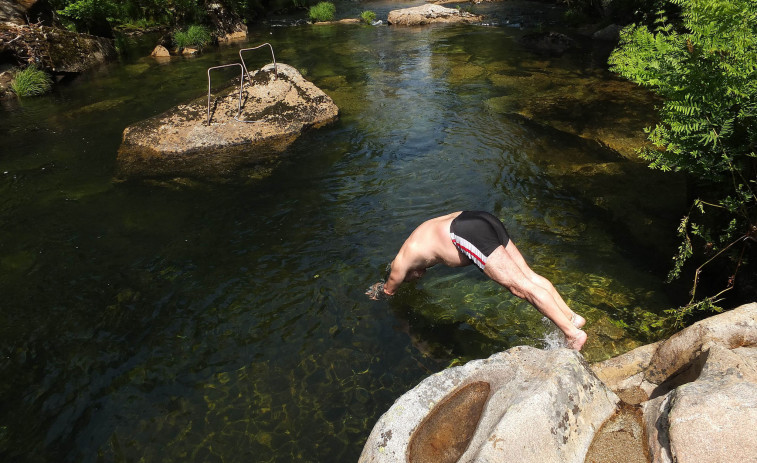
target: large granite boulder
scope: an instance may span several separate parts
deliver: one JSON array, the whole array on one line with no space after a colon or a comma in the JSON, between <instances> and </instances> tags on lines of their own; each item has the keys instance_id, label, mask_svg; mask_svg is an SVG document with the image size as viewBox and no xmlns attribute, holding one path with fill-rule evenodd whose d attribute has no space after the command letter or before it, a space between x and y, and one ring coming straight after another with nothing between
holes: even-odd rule
<instances>
[{"instance_id":1,"label":"large granite boulder","mask_svg":"<svg viewBox=\"0 0 757 463\"><path fill-rule=\"evenodd\" d=\"M214 28L214 32L220 43L242 40L246 39L248 30L242 19L238 14L231 10L221 3L217 2L209 2L205 4L207 13L210 21Z\"/></svg>"},{"instance_id":2,"label":"large granite boulder","mask_svg":"<svg viewBox=\"0 0 757 463\"><path fill-rule=\"evenodd\" d=\"M44 26L23 26L7 23L0 25L0 55L7 59L11 57L16 64L33 63L53 73L77 73L86 71L117 57L117 53L111 39L76 33L63 29Z\"/></svg>"},{"instance_id":3,"label":"large granite boulder","mask_svg":"<svg viewBox=\"0 0 757 463\"><path fill-rule=\"evenodd\" d=\"M641 347L622 356L593 365L593 369L607 385L625 399L641 404L647 439L647 449L653 463L698 463L736 461L757 462L757 435L747 431L757 427L757 303L752 303L698 322L660 343Z\"/></svg>"},{"instance_id":4,"label":"large granite boulder","mask_svg":"<svg viewBox=\"0 0 757 463\"><path fill-rule=\"evenodd\" d=\"M666 340L646 346L588 367L579 353L563 349L543 351L528 347L517 348L435 374L398 399L376 424L360 456L360 463L473 462L565 462L608 461L673 463L757 462L757 436L752 431L757 425L757 303L752 303L694 324Z\"/></svg>"},{"instance_id":5,"label":"large granite boulder","mask_svg":"<svg viewBox=\"0 0 757 463\"><path fill-rule=\"evenodd\" d=\"M565 349L545 351L529 347L517 347L482 360L472 361L460 367L451 368L427 378L399 399L378 421L368 439L359 461L364 463L471 462L542 462L582 463L596 431L616 410L619 398L597 379L579 353Z\"/></svg>"},{"instance_id":6,"label":"large granite boulder","mask_svg":"<svg viewBox=\"0 0 757 463\"><path fill-rule=\"evenodd\" d=\"M117 156L117 177L121 179L137 177L180 177L213 178L231 176L241 167L262 163L275 158L283 151L306 129L320 127L337 119L339 110L329 96L303 77L295 68L279 62L274 73L274 64L269 64L251 75L252 85L245 81L240 115L238 82L220 93L211 103L211 124L207 123L208 100L206 96L174 108L162 114L134 124L125 129L122 143Z\"/></svg>"},{"instance_id":7,"label":"large granite boulder","mask_svg":"<svg viewBox=\"0 0 757 463\"><path fill-rule=\"evenodd\" d=\"M403 9L390 11L387 20L388 24L392 25L413 26L437 23L458 23L463 22L467 23L482 22L481 16L455 9L445 7L433 4L425 4L425 5Z\"/></svg>"},{"instance_id":8,"label":"large granite boulder","mask_svg":"<svg viewBox=\"0 0 757 463\"><path fill-rule=\"evenodd\" d=\"M732 351L716 343L707 350L701 372L696 380L680 386L666 394L644 403L644 420L648 436L648 445L653 463L708 463L757 461L757 436L752 432L757 426L757 348L740 347Z\"/></svg>"},{"instance_id":9,"label":"large granite boulder","mask_svg":"<svg viewBox=\"0 0 757 463\"><path fill-rule=\"evenodd\" d=\"M26 15L30 7L36 3L36 0L17 0L13 1L7 0L0 0L0 23L9 23L19 25L23 25L27 24Z\"/></svg>"}]
</instances>

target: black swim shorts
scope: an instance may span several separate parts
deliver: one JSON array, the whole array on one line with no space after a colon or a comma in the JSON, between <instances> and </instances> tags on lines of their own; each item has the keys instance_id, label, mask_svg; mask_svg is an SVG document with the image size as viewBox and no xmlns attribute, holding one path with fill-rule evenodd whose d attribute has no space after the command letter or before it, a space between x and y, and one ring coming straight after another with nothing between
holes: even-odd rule
<instances>
[{"instance_id":1,"label":"black swim shorts","mask_svg":"<svg viewBox=\"0 0 757 463\"><path fill-rule=\"evenodd\" d=\"M500 220L488 212L476 211L463 211L450 223L450 236L455 246L467 257L483 271L489 255L500 245L506 246L510 239L506 229Z\"/></svg>"}]
</instances>

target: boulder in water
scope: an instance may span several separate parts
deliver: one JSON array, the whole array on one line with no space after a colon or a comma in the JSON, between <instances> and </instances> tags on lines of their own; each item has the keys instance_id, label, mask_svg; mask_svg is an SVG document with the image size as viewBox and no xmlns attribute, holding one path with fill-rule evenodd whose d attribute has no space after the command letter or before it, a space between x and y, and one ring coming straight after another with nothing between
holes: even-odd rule
<instances>
[{"instance_id":1,"label":"boulder in water","mask_svg":"<svg viewBox=\"0 0 757 463\"><path fill-rule=\"evenodd\" d=\"M208 125L208 101L206 96L178 106L162 114L134 124L125 129L117 158L117 179L136 178L182 177L211 178L231 176L240 168L264 163L276 158L306 129L320 127L338 119L338 109L330 97L302 76L294 67L282 63L266 65L251 75L252 86L245 82L239 110L240 96L238 84L229 87L211 102L210 113L211 121Z\"/></svg>"},{"instance_id":2,"label":"boulder in water","mask_svg":"<svg viewBox=\"0 0 757 463\"><path fill-rule=\"evenodd\" d=\"M389 11L387 22L391 25L413 26L437 23L441 23L480 22L483 17L459 10L432 4L425 4L425 5L404 9Z\"/></svg>"},{"instance_id":3,"label":"boulder in water","mask_svg":"<svg viewBox=\"0 0 757 463\"><path fill-rule=\"evenodd\" d=\"M161 45L157 45L154 49L151 54L151 56L161 58L166 57L170 57L170 53L168 49Z\"/></svg>"}]
</instances>

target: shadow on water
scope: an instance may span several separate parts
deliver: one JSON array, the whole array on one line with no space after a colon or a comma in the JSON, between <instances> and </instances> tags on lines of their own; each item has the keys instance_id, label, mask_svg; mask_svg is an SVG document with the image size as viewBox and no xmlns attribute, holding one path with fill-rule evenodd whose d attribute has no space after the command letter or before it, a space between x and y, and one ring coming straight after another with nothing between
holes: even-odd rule
<instances>
[{"instance_id":1,"label":"shadow on water","mask_svg":"<svg viewBox=\"0 0 757 463\"><path fill-rule=\"evenodd\" d=\"M272 42L278 60L294 66L335 100L342 113L335 125L302 135L266 178L173 188L140 183L112 183L116 154L124 127L204 93L207 67L234 61L237 47L218 48L194 59L176 58L164 63L136 56L60 87L50 96L4 105L0 162L0 292L0 459L11 461L355 461L374 422L396 398L422 378L454 362L480 357L520 344L542 347L550 331L536 310L471 269L432 268L416 285L406 285L392 301L369 301L363 291L378 280L408 234L424 220L456 209L488 209L500 217L535 270L553 281L570 305L588 319L587 359L607 358L648 341L634 323L667 307L658 266L670 256L648 241L664 235L676 206L677 185L658 181L645 169L557 121L527 118L527 113L544 114L542 106L527 103L550 91L564 93L611 78L595 69L583 51L560 57L535 56L518 47L510 27L433 27L303 26L253 29L249 43Z\"/></svg>"}]
</instances>

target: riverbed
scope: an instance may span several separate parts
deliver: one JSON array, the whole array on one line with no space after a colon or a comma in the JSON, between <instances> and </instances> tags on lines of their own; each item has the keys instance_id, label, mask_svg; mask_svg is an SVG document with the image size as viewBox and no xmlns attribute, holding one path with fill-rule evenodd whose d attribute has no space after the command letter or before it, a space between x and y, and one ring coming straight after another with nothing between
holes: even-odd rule
<instances>
[{"instance_id":1,"label":"riverbed","mask_svg":"<svg viewBox=\"0 0 757 463\"><path fill-rule=\"evenodd\" d=\"M608 73L591 42L561 55L537 53L519 44L525 27L517 19L500 13L492 24L410 28L358 25L313 25L271 21L252 27L247 42L205 50L199 57L157 61L137 46L116 63L57 86L51 96L3 102L0 112L0 455L4 461L214 461L235 462L355 461L373 424L395 399L426 376L449 366L519 345L553 348L560 338L531 306L507 293L476 270L436 268L389 300L369 301L364 290L385 276L386 267L412 229L427 218L462 209L489 210L502 219L532 268L552 281L572 308L587 317L587 360L602 360L652 340L640 325L671 305L663 281L673 243L665 239L674 229L684 189L573 127L587 124L584 116L547 118L545 102L596 101L597 90L625 84ZM278 60L291 65L331 96L340 109L339 122L304 134L279 160L229 181L114 182L115 159L124 127L205 93L207 67L236 61L238 48L271 42ZM631 113L652 120L649 98L624 90L627 100L597 108L605 121ZM248 58L250 69L270 62L263 51ZM397 3L372 4L380 20Z\"/></svg>"}]
</instances>

